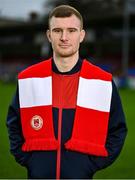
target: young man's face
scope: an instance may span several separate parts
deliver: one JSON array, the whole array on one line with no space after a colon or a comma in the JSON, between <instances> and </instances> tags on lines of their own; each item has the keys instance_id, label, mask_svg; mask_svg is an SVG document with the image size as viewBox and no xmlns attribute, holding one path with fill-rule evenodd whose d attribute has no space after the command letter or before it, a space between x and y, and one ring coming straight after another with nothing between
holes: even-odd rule
<instances>
[{"instance_id":1,"label":"young man's face","mask_svg":"<svg viewBox=\"0 0 135 180\"><path fill-rule=\"evenodd\" d=\"M68 57L72 56L77 53L81 42L83 41L85 35L85 31L81 29L81 23L79 19L74 15L70 16L72 17L66 17L62 18L52 17L50 21L50 26L48 32L47 30L47 35L50 42L51 42L54 54L59 57Z\"/></svg>"}]
</instances>

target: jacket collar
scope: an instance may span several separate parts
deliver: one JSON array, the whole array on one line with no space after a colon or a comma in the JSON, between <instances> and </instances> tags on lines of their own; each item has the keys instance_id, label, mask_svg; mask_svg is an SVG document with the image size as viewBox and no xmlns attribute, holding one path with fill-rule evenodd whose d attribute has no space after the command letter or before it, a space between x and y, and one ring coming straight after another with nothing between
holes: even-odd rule
<instances>
[{"instance_id":1,"label":"jacket collar","mask_svg":"<svg viewBox=\"0 0 135 180\"><path fill-rule=\"evenodd\" d=\"M83 61L80 57L77 62L73 68L69 71L67 72L60 72L57 67L53 59L52 60L52 68L53 72L54 72L58 74L66 75L70 75L78 72L79 71L80 71L82 64Z\"/></svg>"}]
</instances>

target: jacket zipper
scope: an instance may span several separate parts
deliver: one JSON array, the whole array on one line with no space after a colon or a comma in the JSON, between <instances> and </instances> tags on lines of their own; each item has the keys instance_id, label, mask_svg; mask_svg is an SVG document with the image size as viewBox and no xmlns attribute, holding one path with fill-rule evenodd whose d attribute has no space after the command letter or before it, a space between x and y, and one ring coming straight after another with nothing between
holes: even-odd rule
<instances>
[{"instance_id":1,"label":"jacket zipper","mask_svg":"<svg viewBox=\"0 0 135 180\"><path fill-rule=\"evenodd\" d=\"M59 111L59 117L58 122L59 120L58 125L58 138L59 146L57 152L57 169L56 172L57 170L56 179L60 179L60 171L61 157L61 133L62 119L62 108L60 108Z\"/></svg>"},{"instance_id":2,"label":"jacket zipper","mask_svg":"<svg viewBox=\"0 0 135 180\"><path fill-rule=\"evenodd\" d=\"M60 93L59 106L60 104L59 108L59 112L58 123L58 140L59 146L57 152L57 159L56 174L56 179L60 180L58 179L60 179L60 175L61 163L61 135L62 121L62 104L63 106L62 102L64 102L62 100L63 96L62 98L63 94L63 80L62 82L63 78L63 75L61 81Z\"/></svg>"}]
</instances>

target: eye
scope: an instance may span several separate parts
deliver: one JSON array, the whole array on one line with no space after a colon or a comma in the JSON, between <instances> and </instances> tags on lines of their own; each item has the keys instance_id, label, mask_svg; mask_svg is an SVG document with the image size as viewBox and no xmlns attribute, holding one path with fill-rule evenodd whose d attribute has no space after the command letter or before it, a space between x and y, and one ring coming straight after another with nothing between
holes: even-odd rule
<instances>
[{"instance_id":1,"label":"eye","mask_svg":"<svg viewBox=\"0 0 135 180\"><path fill-rule=\"evenodd\" d=\"M78 31L74 28L72 28L70 29L69 30L70 33Z\"/></svg>"},{"instance_id":2,"label":"eye","mask_svg":"<svg viewBox=\"0 0 135 180\"><path fill-rule=\"evenodd\" d=\"M61 32L61 29L57 28L52 30L54 31L53 32L57 33Z\"/></svg>"}]
</instances>

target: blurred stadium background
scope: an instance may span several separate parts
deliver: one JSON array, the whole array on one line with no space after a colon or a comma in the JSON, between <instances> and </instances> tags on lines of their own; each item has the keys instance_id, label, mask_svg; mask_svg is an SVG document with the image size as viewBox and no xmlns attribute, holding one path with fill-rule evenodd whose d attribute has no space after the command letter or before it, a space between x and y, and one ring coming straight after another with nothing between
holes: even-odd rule
<instances>
[{"instance_id":1,"label":"blurred stadium background","mask_svg":"<svg viewBox=\"0 0 135 180\"><path fill-rule=\"evenodd\" d=\"M38 62L49 57L51 54L51 49L44 32L47 30L47 24L48 12L57 5L62 4L68 4L77 8L82 14L84 18L84 27L87 33L84 43L81 45L80 52L81 57L86 57L95 64L112 73L115 81L119 89L127 121L128 129L128 135L122 152L116 162L110 167L98 172L93 178L110 179L135 179L135 156L134 154L135 150L134 135L135 123L134 119L135 115L134 107L135 97L135 0L60 0L44 0L43 7L44 13L40 14L35 11L30 12L28 19L18 18L12 18L2 15L2 9L1 7L3 0L0 0L0 178L3 179L21 179L26 178L26 170L17 164L9 151L9 144L6 126L6 118L8 107L15 90L17 74L23 69L30 65ZM7 0L10 4L13 0ZM33 2L36 0L31 0L31 4ZM14 6L12 3L12 9Z\"/></svg>"}]
</instances>

